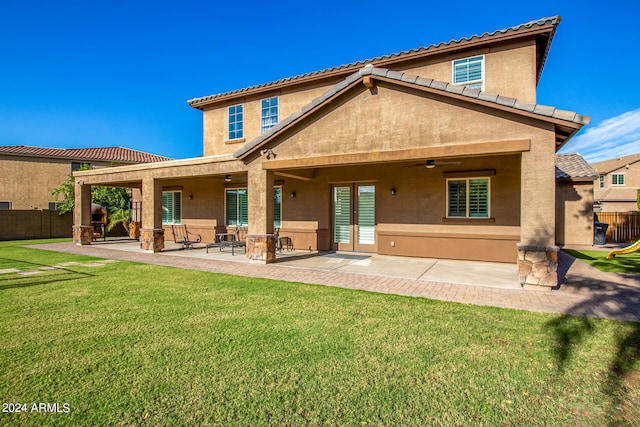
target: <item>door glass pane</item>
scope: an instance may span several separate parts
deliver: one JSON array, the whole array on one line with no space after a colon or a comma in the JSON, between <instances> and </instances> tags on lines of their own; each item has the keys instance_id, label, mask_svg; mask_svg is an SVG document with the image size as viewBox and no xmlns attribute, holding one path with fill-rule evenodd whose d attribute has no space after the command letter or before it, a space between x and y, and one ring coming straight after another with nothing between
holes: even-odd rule
<instances>
[{"instance_id":1,"label":"door glass pane","mask_svg":"<svg viewBox=\"0 0 640 427\"><path fill-rule=\"evenodd\" d=\"M358 242L361 244L375 244L375 186L358 186Z\"/></svg>"},{"instance_id":2,"label":"door glass pane","mask_svg":"<svg viewBox=\"0 0 640 427\"><path fill-rule=\"evenodd\" d=\"M350 214L351 210L350 203L350 187L334 187L334 242L339 243L350 243Z\"/></svg>"}]
</instances>

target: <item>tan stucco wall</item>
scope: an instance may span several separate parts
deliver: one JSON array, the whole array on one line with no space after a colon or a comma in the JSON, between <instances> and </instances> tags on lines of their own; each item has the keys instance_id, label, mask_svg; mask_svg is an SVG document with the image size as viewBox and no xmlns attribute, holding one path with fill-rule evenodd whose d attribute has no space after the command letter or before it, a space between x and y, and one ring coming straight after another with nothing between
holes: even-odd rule
<instances>
[{"instance_id":1,"label":"tan stucco wall","mask_svg":"<svg viewBox=\"0 0 640 427\"><path fill-rule=\"evenodd\" d=\"M593 244L593 224L594 220L593 209L593 186L592 182L558 182L556 189L556 244L561 245L589 245Z\"/></svg>"},{"instance_id":2,"label":"tan stucco wall","mask_svg":"<svg viewBox=\"0 0 640 427\"><path fill-rule=\"evenodd\" d=\"M261 99L279 96L279 117L280 121L299 110L343 79L339 78L305 87L289 88L262 94L256 97L244 97L240 94L233 100L209 107L203 111L203 143L205 156L228 154L233 152L260 135L260 117ZM479 49L447 55L439 55L417 63L409 64L393 69L424 77L447 82L452 81L452 60L485 54L485 91L534 103L536 99L536 57L534 40L531 40ZM229 141L227 137L227 107L238 104L244 104L244 139Z\"/></svg>"},{"instance_id":3,"label":"tan stucco wall","mask_svg":"<svg viewBox=\"0 0 640 427\"><path fill-rule=\"evenodd\" d=\"M0 201L12 201L12 209L48 209L48 203L57 201L51 194L54 190L67 180L70 173L72 160L54 159L45 159L32 157L0 156L0 169L2 173L0 189ZM97 167L110 166L108 164L91 161L92 166Z\"/></svg>"}]
</instances>

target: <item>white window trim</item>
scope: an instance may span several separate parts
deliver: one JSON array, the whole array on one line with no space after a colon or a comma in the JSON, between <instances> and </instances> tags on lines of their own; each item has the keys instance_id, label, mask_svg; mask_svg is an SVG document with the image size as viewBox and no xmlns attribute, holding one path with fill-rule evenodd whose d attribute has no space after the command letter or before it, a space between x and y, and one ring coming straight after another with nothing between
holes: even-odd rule
<instances>
[{"instance_id":1,"label":"white window trim","mask_svg":"<svg viewBox=\"0 0 640 427\"><path fill-rule=\"evenodd\" d=\"M274 97L263 98L260 102L260 121L261 133L265 133L266 132L271 128L275 126L279 122L280 110L280 105L279 96L272 96ZM276 99L277 101L277 109L276 122L268 128L264 130L262 122L264 118L263 113L262 102L267 100L271 100L272 99Z\"/></svg>"},{"instance_id":2,"label":"white window trim","mask_svg":"<svg viewBox=\"0 0 640 427\"><path fill-rule=\"evenodd\" d=\"M238 186L240 187L228 187L224 189L224 210L225 216L224 220L225 226L230 227L234 227L234 225L228 225L227 208L227 191L230 190L243 190L241 189L247 190L247 198L248 196L248 187ZM280 220L281 224L279 225L275 224L275 210L274 213L274 227L282 227L282 221L283 202L284 204L283 195L283 186L279 185L274 187L274 192L276 188L280 188ZM248 209L248 203L247 206Z\"/></svg>"},{"instance_id":3,"label":"white window trim","mask_svg":"<svg viewBox=\"0 0 640 427\"><path fill-rule=\"evenodd\" d=\"M461 86L466 86L475 84L480 83L481 85L480 91L485 91L485 65L486 59L485 55L474 55L469 57L459 58L455 59L451 61L451 81L454 85ZM482 78L478 80L472 80L464 82L455 83L455 62L467 59L474 58L477 57L482 57L481 66L481 74Z\"/></svg>"},{"instance_id":4,"label":"white window trim","mask_svg":"<svg viewBox=\"0 0 640 427\"><path fill-rule=\"evenodd\" d=\"M174 221L170 222L164 222L164 219L162 222L163 225L178 225L182 224L182 214L183 210L182 201L183 199L182 194L182 190L164 190L163 193L180 193L180 217L177 222L175 219L175 208L172 216ZM174 198L174 204L175 202L175 196Z\"/></svg>"},{"instance_id":5,"label":"white window trim","mask_svg":"<svg viewBox=\"0 0 640 427\"><path fill-rule=\"evenodd\" d=\"M612 173L611 176L611 184L612 186L621 187L626 186L626 178L625 173ZM613 182L614 178L613 177L616 176L622 176L623 178L623 183L621 184L616 184Z\"/></svg>"},{"instance_id":6,"label":"white window trim","mask_svg":"<svg viewBox=\"0 0 640 427\"><path fill-rule=\"evenodd\" d=\"M446 194L446 218L455 219L484 220L491 218L491 176L480 176L476 177L446 178L446 184L445 188ZM487 179L488 183L487 200L487 217L473 217L469 215L469 181L477 179ZM449 194L449 181L461 181L463 180L467 182L466 187L466 213L464 217L460 216L449 216L450 209L449 208L450 203Z\"/></svg>"},{"instance_id":7,"label":"white window trim","mask_svg":"<svg viewBox=\"0 0 640 427\"><path fill-rule=\"evenodd\" d=\"M227 140L231 141L238 140L243 140L245 132L244 131L244 105L242 102L241 104L237 104L231 105L227 107ZM230 123L231 125L230 118L230 109L233 107L237 107L239 106L243 107L242 108L242 112L243 118L241 124L242 122L242 136L238 137L231 138L229 127Z\"/></svg>"}]
</instances>

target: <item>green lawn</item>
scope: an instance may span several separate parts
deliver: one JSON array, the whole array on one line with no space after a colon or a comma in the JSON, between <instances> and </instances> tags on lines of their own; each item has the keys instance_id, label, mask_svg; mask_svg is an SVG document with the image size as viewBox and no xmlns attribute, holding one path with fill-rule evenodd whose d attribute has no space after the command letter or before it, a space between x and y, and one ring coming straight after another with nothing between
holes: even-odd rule
<instances>
[{"instance_id":1,"label":"green lawn","mask_svg":"<svg viewBox=\"0 0 640 427\"><path fill-rule=\"evenodd\" d=\"M602 271L609 272L633 274L640 274L640 252L630 253L632 254L616 255L613 259L609 260L605 259L608 253L607 251L581 250L564 249L563 251L574 257L583 261Z\"/></svg>"},{"instance_id":2,"label":"green lawn","mask_svg":"<svg viewBox=\"0 0 640 427\"><path fill-rule=\"evenodd\" d=\"M508 426L535 425L640 425L640 324L516 311L294 283L239 277L127 262L95 263L95 258L23 248L21 243L0 241L0 269L15 268L24 271L71 262L80 263L34 275L0 274L0 397L4 410L16 409L14 403L26 404L26 413L0 413L0 425L92 426L119 425L181 426L194 425L381 425L465 425ZM34 402L48 404L53 413L32 412Z\"/></svg>"}]
</instances>

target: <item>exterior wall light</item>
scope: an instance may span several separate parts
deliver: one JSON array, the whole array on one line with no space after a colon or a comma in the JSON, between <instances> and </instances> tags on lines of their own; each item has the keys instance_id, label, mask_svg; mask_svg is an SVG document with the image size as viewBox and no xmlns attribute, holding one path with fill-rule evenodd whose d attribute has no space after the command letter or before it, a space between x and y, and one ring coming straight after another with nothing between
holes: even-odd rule
<instances>
[{"instance_id":1,"label":"exterior wall light","mask_svg":"<svg viewBox=\"0 0 640 427\"><path fill-rule=\"evenodd\" d=\"M394 196L396 195L396 191L395 187L392 187L391 190L391 195Z\"/></svg>"},{"instance_id":2,"label":"exterior wall light","mask_svg":"<svg viewBox=\"0 0 640 427\"><path fill-rule=\"evenodd\" d=\"M291 198L295 198L296 196L296 192L294 191L290 193Z\"/></svg>"}]
</instances>

